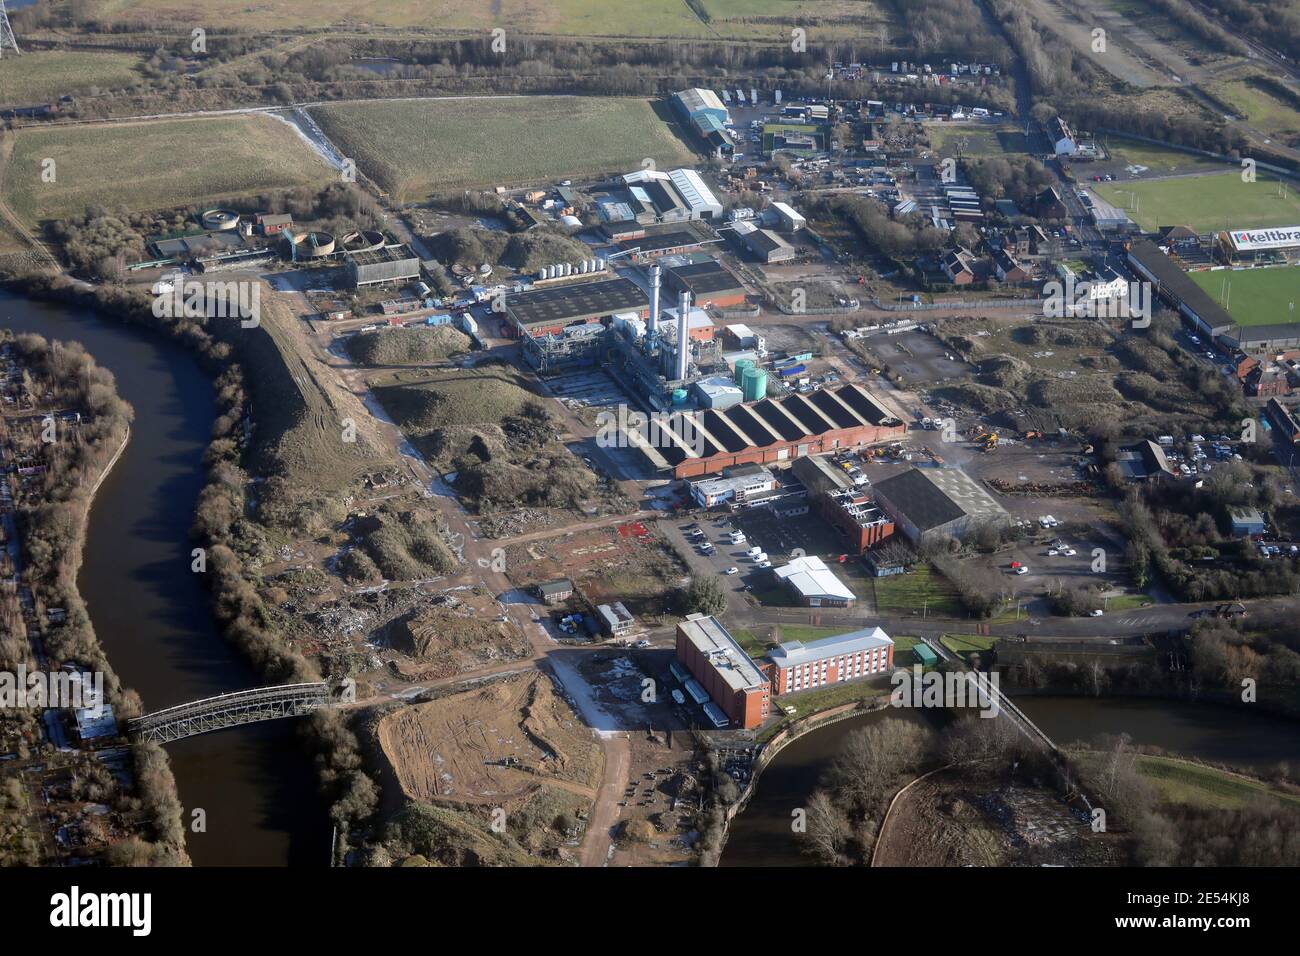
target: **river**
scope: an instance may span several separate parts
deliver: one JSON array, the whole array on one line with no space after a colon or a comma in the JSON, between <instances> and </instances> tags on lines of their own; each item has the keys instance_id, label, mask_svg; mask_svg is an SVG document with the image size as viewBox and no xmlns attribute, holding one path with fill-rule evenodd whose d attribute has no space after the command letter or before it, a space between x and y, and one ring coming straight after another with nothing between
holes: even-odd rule
<instances>
[{"instance_id":1,"label":"river","mask_svg":"<svg viewBox=\"0 0 1300 956\"><path fill-rule=\"evenodd\" d=\"M35 302L0 291L0 327L83 343L99 364L115 374L119 394L135 408L130 444L93 501L79 586L102 647L124 684L140 692L146 711L261 684L260 678L218 630L210 612L207 590L190 568L189 527L204 478L201 459L214 419L212 380L189 351L156 335L115 323L84 309ZM187 848L195 865L329 865L330 830L310 759L306 756L293 721L276 721L197 737L167 745L186 816ZM204 811L207 832L193 833L189 823L196 808Z\"/></svg>"},{"instance_id":2,"label":"river","mask_svg":"<svg viewBox=\"0 0 1300 956\"><path fill-rule=\"evenodd\" d=\"M1061 745L1077 740L1089 740L1098 735L1128 733L1135 743L1160 747L1173 753L1249 769L1264 770L1282 761L1300 762L1300 724L1283 718L1215 705L1156 699L1032 696L1016 698L1016 703L1048 736ZM814 866L812 859L801 852L801 838L791 831L791 812L805 805L848 732L898 714L886 709L831 725L803 736L783 749L760 775L756 791L744 811L732 821L720 866Z\"/></svg>"}]
</instances>

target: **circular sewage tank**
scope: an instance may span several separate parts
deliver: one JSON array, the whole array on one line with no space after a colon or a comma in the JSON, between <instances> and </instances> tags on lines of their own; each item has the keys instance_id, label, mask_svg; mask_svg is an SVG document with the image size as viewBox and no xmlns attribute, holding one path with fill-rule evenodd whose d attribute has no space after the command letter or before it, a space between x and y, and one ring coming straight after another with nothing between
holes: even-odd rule
<instances>
[{"instance_id":1,"label":"circular sewage tank","mask_svg":"<svg viewBox=\"0 0 1300 956\"><path fill-rule=\"evenodd\" d=\"M225 231L234 230L238 226L240 219L239 213L234 210L215 208L206 210L200 213L199 220L203 228L212 231Z\"/></svg>"},{"instance_id":2,"label":"circular sewage tank","mask_svg":"<svg viewBox=\"0 0 1300 956\"><path fill-rule=\"evenodd\" d=\"M740 359L736 361L734 368L735 384L738 386L743 386L743 379L745 371L750 368L754 367L754 361L750 359Z\"/></svg>"},{"instance_id":3,"label":"circular sewage tank","mask_svg":"<svg viewBox=\"0 0 1300 956\"><path fill-rule=\"evenodd\" d=\"M743 400L747 402L760 401L766 397L767 371L754 367L745 369L741 384Z\"/></svg>"},{"instance_id":4,"label":"circular sewage tank","mask_svg":"<svg viewBox=\"0 0 1300 956\"><path fill-rule=\"evenodd\" d=\"M383 247L385 240L381 232L373 230L362 230L348 233L342 238L341 242L344 249L350 252L372 251Z\"/></svg>"},{"instance_id":5,"label":"circular sewage tank","mask_svg":"<svg viewBox=\"0 0 1300 956\"><path fill-rule=\"evenodd\" d=\"M299 233L291 235L289 241L296 246L296 254L298 258L315 258L328 256L334 252L336 243L335 237L331 234L324 232L312 232L308 233Z\"/></svg>"}]
</instances>

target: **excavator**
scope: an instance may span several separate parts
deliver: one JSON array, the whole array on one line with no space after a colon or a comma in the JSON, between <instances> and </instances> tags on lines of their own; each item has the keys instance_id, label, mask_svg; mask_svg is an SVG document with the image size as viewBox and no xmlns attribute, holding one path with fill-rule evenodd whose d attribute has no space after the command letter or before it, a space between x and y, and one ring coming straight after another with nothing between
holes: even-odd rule
<instances>
[{"instance_id":1,"label":"excavator","mask_svg":"<svg viewBox=\"0 0 1300 956\"><path fill-rule=\"evenodd\" d=\"M979 435L975 440L982 445L984 452L993 452L998 446L998 434L995 432L987 432Z\"/></svg>"}]
</instances>

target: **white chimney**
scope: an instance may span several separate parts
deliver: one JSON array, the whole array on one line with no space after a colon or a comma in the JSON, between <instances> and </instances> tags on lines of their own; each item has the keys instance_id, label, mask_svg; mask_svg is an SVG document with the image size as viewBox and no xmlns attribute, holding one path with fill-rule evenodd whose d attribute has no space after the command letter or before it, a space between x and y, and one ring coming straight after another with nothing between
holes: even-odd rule
<instances>
[{"instance_id":1,"label":"white chimney","mask_svg":"<svg viewBox=\"0 0 1300 956\"><path fill-rule=\"evenodd\" d=\"M685 380L688 374L690 353L689 342L690 293L684 291L679 295L678 314L676 366L675 380Z\"/></svg>"},{"instance_id":2,"label":"white chimney","mask_svg":"<svg viewBox=\"0 0 1300 956\"><path fill-rule=\"evenodd\" d=\"M647 344L653 341L657 328L660 300L661 268L657 262L651 267L650 275L651 282L649 315L647 325Z\"/></svg>"}]
</instances>

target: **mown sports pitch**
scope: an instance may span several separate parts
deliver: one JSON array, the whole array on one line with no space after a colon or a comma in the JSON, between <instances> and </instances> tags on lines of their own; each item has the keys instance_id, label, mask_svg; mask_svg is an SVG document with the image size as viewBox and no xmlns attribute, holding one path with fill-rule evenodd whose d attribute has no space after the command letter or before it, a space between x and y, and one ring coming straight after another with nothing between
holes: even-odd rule
<instances>
[{"instance_id":1,"label":"mown sports pitch","mask_svg":"<svg viewBox=\"0 0 1300 956\"><path fill-rule=\"evenodd\" d=\"M1116 182L1096 185L1094 190L1109 202L1122 209L1146 231L1154 231L1158 226L1185 225L1200 232L1239 228L1258 228L1300 223L1300 193L1293 182L1280 189L1276 179L1259 172L1255 182L1242 182L1240 171L1227 173L1160 179Z\"/></svg>"},{"instance_id":2,"label":"mown sports pitch","mask_svg":"<svg viewBox=\"0 0 1300 956\"><path fill-rule=\"evenodd\" d=\"M1262 325L1300 321L1300 267L1290 266L1236 270L1205 271L1189 273L1190 278L1221 305L1226 295L1228 310L1233 319L1243 326ZM1292 312L1290 305L1295 302L1298 311Z\"/></svg>"},{"instance_id":3,"label":"mown sports pitch","mask_svg":"<svg viewBox=\"0 0 1300 956\"><path fill-rule=\"evenodd\" d=\"M355 102L325 105L311 109L322 128L344 154L355 160L358 169L399 199L408 200L453 187L524 184L571 177L635 170L649 157L661 170L692 161L691 150L656 112L656 105L647 100L601 97L532 96L528 97L478 97Z\"/></svg>"},{"instance_id":4,"label":"mown sports pitch","mask_svg":"<svg viewBox=\"0 0 1300 956\"><path fill-rule=\"evenodd\" d=\"M4 197L11 209L28 225L83 213L88 205L148 210L221 201L236 196L299 186L322 185L339 177L285 122L265 116L247 115L200 119L70 127L26 128L16 131L13 150L0 175Z\"/></svg>"}]
</instances>

